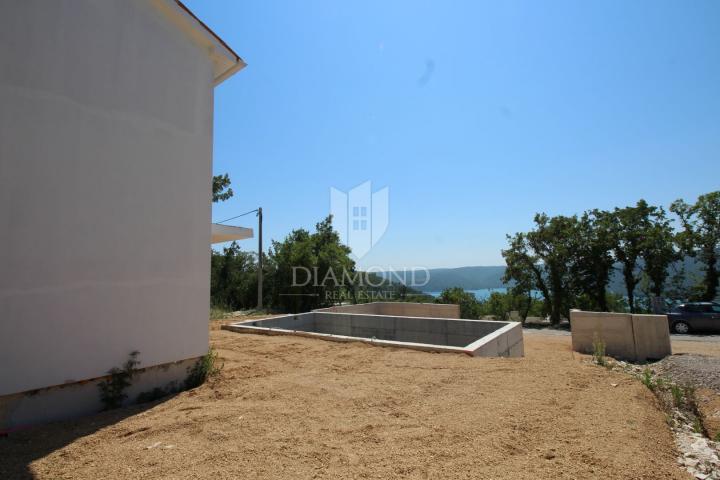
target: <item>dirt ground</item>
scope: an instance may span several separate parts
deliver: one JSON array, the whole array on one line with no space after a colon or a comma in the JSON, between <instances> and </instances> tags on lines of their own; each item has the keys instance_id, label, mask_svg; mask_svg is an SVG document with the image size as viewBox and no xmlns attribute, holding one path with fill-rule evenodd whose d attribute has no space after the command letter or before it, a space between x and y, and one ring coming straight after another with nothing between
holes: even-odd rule
<instances>
[{"instance_id":1,"label":"dirt ground","mask_svg":"<svg viewBox=\"0 0 720 480\"><path fill-rule=\"evenodd\" d=\"M635 479L690 478L677 465L672 436L652 394L639 382L626 375L583 363L571 352L569 336L525 335L525 359L491 359L331 342L297 337L241 334L212 329L210 339L225 363L221 373L203 386L161 402L113 411L76 421L43 426L0 439L0 478L63 478L111 479L120 478L414 478L561 479L566 478Z\"/></svg>"}]
</instances>

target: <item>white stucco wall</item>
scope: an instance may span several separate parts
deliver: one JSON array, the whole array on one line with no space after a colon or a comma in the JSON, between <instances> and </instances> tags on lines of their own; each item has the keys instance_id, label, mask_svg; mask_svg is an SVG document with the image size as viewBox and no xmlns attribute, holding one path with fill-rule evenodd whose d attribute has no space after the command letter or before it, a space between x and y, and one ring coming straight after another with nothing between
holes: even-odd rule
<instances>
[{"instance_id":1,"label":"white stucco wall","mask_svg":"<svg viewBox=\"0 0 720 480\"><path fill-rule=\"evenodd\" d=\"M124 362L130 350L139 350L143 367L203 355L208 347L210 187L212 137L213 71L206 53L144 0L4 0L0 5L0 366L0 395L99 376Z\"/></svg>"}]
</instances>

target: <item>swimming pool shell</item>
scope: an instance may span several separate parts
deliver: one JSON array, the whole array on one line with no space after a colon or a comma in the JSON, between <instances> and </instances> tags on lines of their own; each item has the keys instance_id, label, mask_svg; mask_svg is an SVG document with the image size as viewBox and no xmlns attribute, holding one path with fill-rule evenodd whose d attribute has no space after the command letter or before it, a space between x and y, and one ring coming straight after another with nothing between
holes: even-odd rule
<instances>
[{"instance_id":1,"label":"swimming pool shell","mask_svg":"<svg viewBox=\"0 0 720 480\"><path fill-rule=\"evenodd\" d=\"M463 353L474 356L487 356L520 357L524 355L522 328L519 322L511 322L389 315L315 311L306 313L281 316L267 319L246 321L223 326L226 330L248 333L296 335L334 341L362 341L381 346L390 346L429 351Z\"/></svg>"}]
</instances>

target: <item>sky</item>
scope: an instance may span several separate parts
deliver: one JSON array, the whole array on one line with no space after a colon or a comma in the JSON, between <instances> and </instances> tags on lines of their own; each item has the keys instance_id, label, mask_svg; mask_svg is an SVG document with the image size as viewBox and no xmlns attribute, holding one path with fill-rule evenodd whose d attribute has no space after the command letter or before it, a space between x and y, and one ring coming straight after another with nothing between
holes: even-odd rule
<instances>
[{"instance_id":1,"label":"sky","mask_svg":"<svg viewBox=\"0 0 720 480\"><path fill-rule=\"evenodd\" d=\"M440 1L278 1L184 0L187 5L243 58L248 66L215 89L214 173L229 173L235 197L213 207L213 221L219 221L261 206L264 213L264 250L296 228L311 229L330 212L330 188L346 191L371 180L373 191L389 188L387 228L372 249L357 262L361 268L429 268L504 264L500 250L506 246L506 234L530 230L535 212L570 215L589 209L632 205L641 198L667 208L677 197L693 202L698 195L720 189L720 2L714 1ZM247 216L229 223L254 227L255 217ZM243 249L257 251L257 239L239 242Z\"/></svg>"}]
</instances>

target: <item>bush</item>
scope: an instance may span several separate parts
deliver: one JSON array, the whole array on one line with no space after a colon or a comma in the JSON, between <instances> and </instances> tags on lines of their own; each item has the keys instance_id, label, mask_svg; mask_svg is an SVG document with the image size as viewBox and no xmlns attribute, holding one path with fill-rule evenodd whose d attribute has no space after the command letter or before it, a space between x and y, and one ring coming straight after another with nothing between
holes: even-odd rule
<instances>
[{"instance_id":1,"label":"bush","mask_svg":"<svg viewBox=\"0 0 720 480\"><path fill-rule=\"evenodd\" d=\"M602 366L606 366L605 353L605 342L603 341L595 334L593 340L593 359L595 363Z\"/></svg>"},{"instance_id":2,"label":"bush","mask_svg":"<svg viewBox=\"0 0 720 480\"><path fill-rule=\"evenodd\" d=\"M197 361L195 365L190 369L184 383L185 389L190 389L195 388L203 384L211 376L216 374L221 370L216 366L219 357L218 353L211 347L207 354Z\"/></svg>"},{"instance_id":3,"label":"bush","mask_svg":"<svg viewBox=\"0 0 720 480\"><path fill-rule=\"evenodd\" d=\"M124 365L120 368L115 367L108 371L110 378L99 383L100 395L101 400L105 407L104 410L119 408L127 397L124 390L131 385L131 381L137 372L136 368L140 363L137 359L139 351L132 351Z\"/></svg>"}]
</instances>

